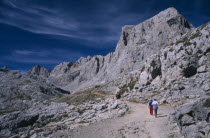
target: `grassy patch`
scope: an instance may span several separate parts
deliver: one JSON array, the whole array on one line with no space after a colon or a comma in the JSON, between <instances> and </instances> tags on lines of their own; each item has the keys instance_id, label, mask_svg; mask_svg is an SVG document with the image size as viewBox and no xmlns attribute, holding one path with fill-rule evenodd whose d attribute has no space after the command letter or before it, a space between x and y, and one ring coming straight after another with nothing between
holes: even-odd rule
<instances>
[{"instance_id":1,"label":"grassy patch","mask_svg":"<svg viewBox=\"0 0 210 138\"><path fill-rule=\"evenodd\" d=\"M119 97L125 93L127 90L128 92L128 88L126 84L124 85L121 87L120 86L120 91L118 92L116 96Z\"/></svg>"},{"instance_id":2,"label":"grassy patch","mask_svg":"<svg viewBox=\"0 0 210 138\"><path fill-rule=\"evenodd\" d=\"M118 97L119 95L119 97L125 93L125 92L129 91L130 88L131 91L134 87L136 83L139 79L138 77L134 79L134 77L133 79L132 77L129 83L124 85L121 87L120 86L120 90L117 94ZM129 89L128 89L128 88L129 88Z\"/></svg>"},{"instance_id":3,"label":"grassy patch","mask_svg":"<svg viewBox=\"0 0 210 138\"><path fill-rule=\"evenodd\" d=\"M185 37L179 40L177 40L175 44L178 45L180 43L184 43L188 41L189 41L187 37Z\"/></svg>"},{"instance_id":4,"label":"grassy patch","mask_svg":"<svg viewBox=\"0 0 210 138\"><path fill-rule=\"evenodd\" d=\"M143 72L145 69L145 65L141 68L141 72Z\"/></svg>"},{"instance_id":5,"label":"grassy patch","mask_svg":"<svg viewBox=\"0 0 210 138\"><path fill-rule=\"evenodd\" d=\"M208 96L210 96L210 92L205 94Z\"/></svg>"},{"instance_id":6,"label":"grassy patch","mask_svg":"<svg viewBox=\"0 0 210 138\"><path fill-rule=\"evenodd\" d=\"M184 45L185 47L191 45L192 43L188 41L184 43Z\"/></svg>"},{"instance_id":7,"label":"grassy patch","mask_svg":"<svg viewBox=\"0 0 210 138\"><path fill-rule=\"evenodd\" d=\"M135 99L131 99L131 100L128 101L134 103L138 103L140 102Z\"/></svg>"},{"instance_id":8,"label":"grassy patch","mask_svg":"<svg viewBox=\"0 0 210 138\"><path fill-rule=\"evenodd\" d=\"M138 77L135 79L131 78L131 80L129 84L128 82L128 86L130 89L131 91L133 89L137 81L139 80Z\"/></svg>"},{"instance_id":9,"label":"grassy patch","mask_svg":"<svg viewBox=\"0 0 210 138\"><path fill-rule=\"evenodd\" d=\"M17 111L19 110L13 109L6 109L4 110L0 110L0 115L10 113Z\"/></svg>"},{"instance_id":10,"label":"grassy patch","mask_svg":"<svg viewBox=\"0 0 210 138\"><path fill-rule=\"evenodd\" d=\"M33 82L30 80L24 80L25 85L26 84L29 84Z\"/></svg>"},{"instance_id":11,"label":"grassy patch","mask_svg":"<svg viewBox=\"0 0 210 138\"><path fill-rule=\"evenodd\" d=\"M170 45L174 45L173 41L172 43L171 41Z\"/></svg>"},{"instance_id":12,"label":"grassy patch","mask_svg":"<svg viewBox=\"0 0 210 138\"><path fill-rule=\"evenodd\" d=\"M190 39L193 39L202 35L201 34L198 30L197 32L190 37Z\"/></svg>"},{"instance_id":13,"label":"grassy patch","mask_svg":"<svg viewBox=\"0 0 210 138\"><path fill-rule=\"evenodd\" d=\"M175 134L170 134L166 137L169 138L174 138Z\"/></svg>"},{"instance_id":14,"label":"grassy patch","mask_svg":"<svg viewBox=\"0 0 210 138\"><path fill-rule=\"evenodd\" d=\"M172 52L173 52L173 48L170 48L169 51Z\"/></svg>"},{"instance_id":15,"label":"grassy patch","mask_svg":"<svg viewBox=\"0 0 210 138\"><path fill-rule=\"evenodd\" d=\"M101 102L99 101L98 100L99 97L102 101L104 99L106 95L104 94L106 93L101 92L103 93L97 92L92 92L91 88L90 90L86 90L81 92L76 92L78 93L71 94L67 96L62 97L55 102L65 102L70 105L79 105L90 101Z\"/></svg>"},{"instance_id":16,"label":"grassy patch","mask_svg":"<svg viewBox=\"0 0 210 138\"><path fill-rule=\"evenodd\" d=\"M204 24L199 27L200 31L201 30L205 27L206 27L208 23L206 24Z\"/></svg>"},{"instance_id":17,"label":"grassy patch","mask_svg":"<svg viewBox=\"0 0 210 138\"><path fill-rule=\"evenodd\" d=\"M39 130L35 130L37 134L38 133L45 131L42 129L37 129Z\"/></svg>"},{"instance_id":18,"label":"grassy patch","mask_svg":"<svg viewBox=\"0 0 210 138\"><path fill-rule=\"evenodd\" d=\"M183 47L180 47L179 51L178 49L178 53L183 50L184 50Z\"/></svg>"},{"instance_id":19,"label":"grassy patch","mask_svg":"<svg viewBox=\"0 0 210 138\"><path fill-rule=\"evenodd\" d=\"M208 99L203 103L203 107L210 107L210 99Z\"/></svg>"},{"instance_id":20,"label":"grassy patch","mask_svg":"<svg viewBox=\"0 0 210 138\"><path fill-rule=\"evenodd\" d=\"M88 123L90 122L86 121L82 120L83 121L78 122L79 124Z\"/></svg>"},{"instance_id":21,"label":"grassy patch","mask_svg":"<svg viewBox=\"0 0 210 138\"><path fill-rule=\"evenodd\" d=\"M77 111L80 115L84 113L86 110L87 109L81 109L83 110L79 109Z\"/></svg>"}]
</instances>

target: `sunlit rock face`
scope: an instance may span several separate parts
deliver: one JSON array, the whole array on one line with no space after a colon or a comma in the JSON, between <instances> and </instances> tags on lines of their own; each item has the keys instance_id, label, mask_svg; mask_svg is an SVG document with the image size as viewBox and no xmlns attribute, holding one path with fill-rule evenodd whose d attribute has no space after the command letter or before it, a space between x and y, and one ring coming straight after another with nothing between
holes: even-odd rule
<instances>
[{"instance_id":1,"label":"sunlit rock face","mask_svg":"<svg viewBox=\"0 0 210 138\"><path fill-rule=\"evenodd\" d=\"M110 81L117 80L125 74L140 69L143 64L150 56L159 52L159 50L165 47L169 44L177 40L183 36L186 33L194 29L194 28L183 16L178 13L176 9L172 8L168 8L155 16L137 25L133 26L124 26L122 29L122 33L119 41L116 48L115 52L107 54L106 56L97 56L93 57L81 58L75 63L72 65L67 67L67 63L62 63L55 68L51 73L49 78L57 85L67 90L76 91L82 88L86 88L90 86L97 85L103 85ZM113 91L116 87L114 86L111 90ZM65 71L62 70L65 68Z\"/></svg>"}]
</instances>

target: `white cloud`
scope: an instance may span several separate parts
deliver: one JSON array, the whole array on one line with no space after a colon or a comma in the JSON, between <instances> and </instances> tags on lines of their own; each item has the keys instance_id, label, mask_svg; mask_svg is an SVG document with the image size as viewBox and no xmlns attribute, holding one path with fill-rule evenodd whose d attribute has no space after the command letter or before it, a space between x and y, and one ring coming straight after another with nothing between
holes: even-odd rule
<instances>
[{"instance_id":1,"label":"white cloud","mask_svg":"<svg viewBox=\"0 0 210 138\"><path fill-rule=\"evenodd\" d=\"M0 7L0 14L2 14L3 18L0 22L6 24L10 25L35 33L50 35L55 35L84 40L90 43L97 43L98 47L107 43L111 43L115 42L116 43L119 39L122 26L133 23L137 20L142 21L142 19L145 19L145 13L134 14L126 13L118 14L120 8L126 5L126 2L124 1L116 5L108 3L102 4L102 8L106 8L106 11L101 10L99 6L95 13L94 11L94 15L86 15L84 12L84 17L77 17L80 15L75 14L74 11L69 11L64 12L58 8L54 8L46 7L38 5L25 5L29 2L26 0L22 0L18 1L14 0L2 0L10 8ZM111 47L108 44L107 47Z\"/></svg>"},{"instance_id":2,"label":"white cloud","mask_svg":"<svg viewBox=\"0 0 210 138\"><path fill-rule=\"evenodd\" d=\"M3 60L9 62L25 63L40 64L58 64L61 62L65 61L70 62L68 61L73 60L75 61L82 56L84 56L84 54L80 52L76 51L71 51L60 49L51 49L47 51L45 50L36 51L34 50L14 50L10 55L6 56L3 57Z\"/></svg>"}]
</instances>

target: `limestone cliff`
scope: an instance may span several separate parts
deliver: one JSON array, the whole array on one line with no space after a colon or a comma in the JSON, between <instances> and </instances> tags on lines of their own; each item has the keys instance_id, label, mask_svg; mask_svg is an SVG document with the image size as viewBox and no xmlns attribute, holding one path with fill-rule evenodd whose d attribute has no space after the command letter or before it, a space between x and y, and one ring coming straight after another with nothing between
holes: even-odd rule
<instances>
[{"instance_id":1,"label":"limestone cliff","mask_svg":"<svg viewBox=\"0 0 210 138\"><path fill-rule=\"evenodd\" d=\"M186 33L194 29L194 28L183 16L178 13L176 9L172 8L168 8L157 15L137 25L133 26L126 26L122 28L122 33L119 41L116 48L115 52L107 54L106 56L97 56L93 57L81 58L74 64L68 63L62 63L56 67L50 74L49 79L59 86L67 90L74 91L92 86L99 85L104 85L108 82L115 80L117 80L125 74L129 73L142 67L143 63L152 55L157 53L161 49L165 47L169 44L176 41L180 38ZM111 89L112 91L115 89Z\"/></svg>"}]
</instances>

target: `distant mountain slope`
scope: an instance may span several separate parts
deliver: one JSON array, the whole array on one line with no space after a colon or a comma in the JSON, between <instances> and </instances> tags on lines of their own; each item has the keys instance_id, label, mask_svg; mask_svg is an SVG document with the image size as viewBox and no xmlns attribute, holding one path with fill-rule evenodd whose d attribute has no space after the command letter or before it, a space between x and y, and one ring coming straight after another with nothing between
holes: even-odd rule
<instances>
[{"instance_id":1,"label":"distant mountain slope","mask_svg":"<svg viewBox=\"0 0 210 138\"><path fill-rule=\"evenodd\" d=\"M45 82L35 79L31 77L27 74L21 74L20 71L12 71L6 68L0 68L0 108L1 112L8 112L27 108L34 104L34 103L47 100L54 98L60 97L66 94L67 94L71 93L63 90Z\"/></svg>"}]
</instances>

